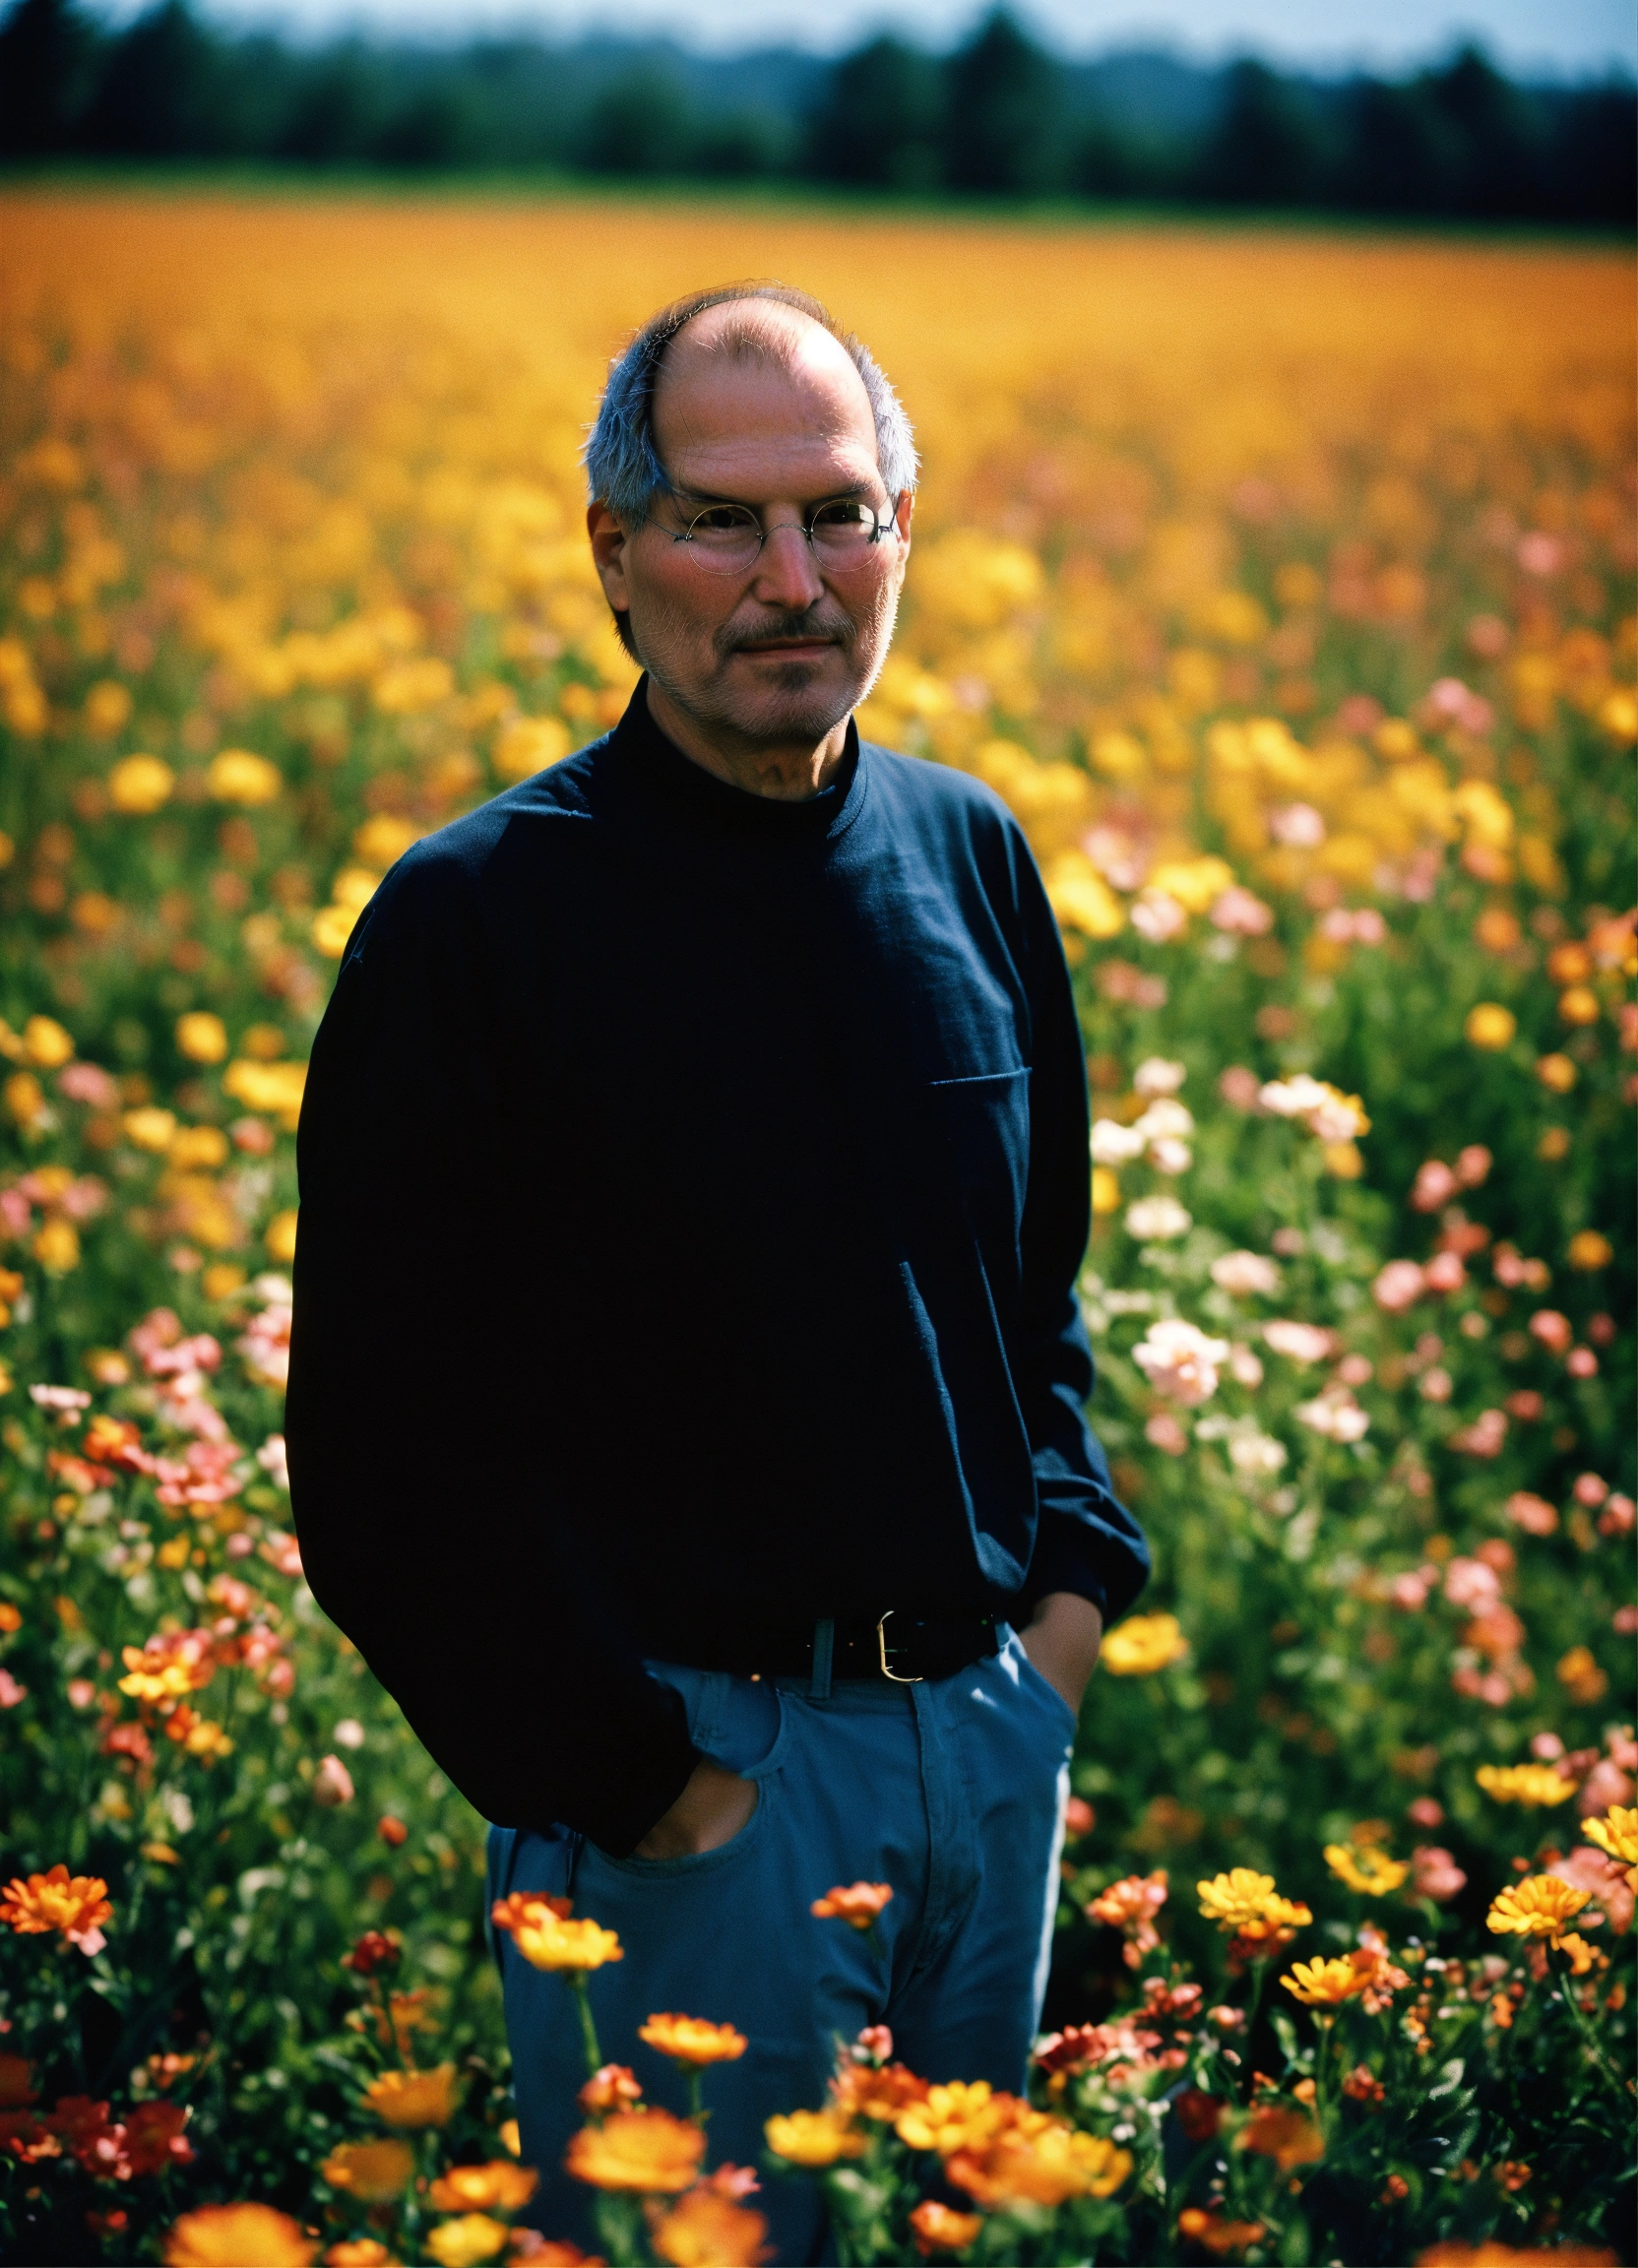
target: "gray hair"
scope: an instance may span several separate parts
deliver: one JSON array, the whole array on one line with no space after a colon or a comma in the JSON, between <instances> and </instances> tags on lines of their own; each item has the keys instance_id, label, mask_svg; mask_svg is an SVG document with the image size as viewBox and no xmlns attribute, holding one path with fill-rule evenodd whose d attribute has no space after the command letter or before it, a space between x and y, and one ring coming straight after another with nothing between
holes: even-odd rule
<instances>
[{"instance_id":1,"label":"gray hair","mask_svg":"<svg viewBox=\"0 0 1638 2268\"><path fill-rule=\"evenodd\" d=\"M693 317L715 306L744 301L773 301L791 308L818 324L846 349L863 383L873 415L878 467L890 500L914 489L918 462L910 421L883 372L857 336L843 332L823 305L809 295L775 282L747 282L695 292L672 303L646 322L612 363L598 412L583 454L592 501L604 503L626 527L642 526L655 495L671 493L671 483L653 444L653 403L663 359L672 340Z\"/></svg>"}]
</instances>

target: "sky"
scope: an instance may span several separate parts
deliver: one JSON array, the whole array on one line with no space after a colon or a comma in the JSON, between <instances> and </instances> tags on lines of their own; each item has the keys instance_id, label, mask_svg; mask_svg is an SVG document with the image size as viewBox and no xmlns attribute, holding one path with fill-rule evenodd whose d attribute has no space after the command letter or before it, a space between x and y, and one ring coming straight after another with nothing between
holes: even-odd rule
<instances>
[{"instance_id":1,"label":"sky","mask_svg":"<svg viewBox=\"0 0 1638 2268\"><path fill-rule=\"evenodd\" d=\"M1638 70L1638 11L1629 0L1022 0L1019 13L1058 49L1084 55L1134 45L1163 46L1198 62L1253 51L1279 64L1338 71L1356 65L1392 72L1446 52L1464 35L1474 35L1506 67L1532 77L1581 78L1616 65ZM219 21L279 25L312 36L355 27L377 33L451 35L521 28L551 35L664 32L711 52L779 43L833 53L883 28L939 47L956 41L979 13L974 0L831 0L820 10L812 0L626 0L616 17L603 0L211 0L206 12Z\"/></svg>"}]
</instances>

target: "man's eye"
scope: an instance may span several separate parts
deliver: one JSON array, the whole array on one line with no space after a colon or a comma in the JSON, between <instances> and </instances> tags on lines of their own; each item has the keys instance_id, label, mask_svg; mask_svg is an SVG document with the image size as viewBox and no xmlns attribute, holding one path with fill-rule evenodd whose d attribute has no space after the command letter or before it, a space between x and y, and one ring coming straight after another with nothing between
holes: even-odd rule
<instances>
[{"instance_id":1,"label":"man's eye","mask_svg":"<svg viewBox=\"0 0 1638 2268\"><path fill-rule=\"evenodd\" d=\"M693 529L698 533L721 534L755 529L757 525L754 515L744 508L728 506L708 509L693 521Z\"/></svg>"},{"instance_id":2,"label":"man's eye","mask_svg":"<svg viewBox=\"0 0 1638 2268\"><path fill-rule=\"evenodd\" d=\"M855 500L845 500L827 502L814 510L811 525L816 528L850 528L868 524L872 517L867 508Z\"/></svg>"}]
</instances>

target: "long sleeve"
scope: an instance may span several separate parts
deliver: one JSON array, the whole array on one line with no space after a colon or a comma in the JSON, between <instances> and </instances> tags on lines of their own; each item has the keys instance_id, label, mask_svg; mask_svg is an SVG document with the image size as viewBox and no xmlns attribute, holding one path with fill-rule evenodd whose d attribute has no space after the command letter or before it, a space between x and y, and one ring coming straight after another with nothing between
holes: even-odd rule
<instances>
[{"instance_id":1,"label":"long sleeve","mask_svg":"<svg viewBox=\"0 0 1638 2268\"><path fill-rule=\"evenodd\" d=\"M1075 1291L1090 1229L1089 1112L1081 1034L1057 927L1033 860L1022 850L1019 885L1029 939L1033 1033L1030 1164L1022 1232L1022 1298L1016 1382L1037 1479L1039 1529L1027 1586L1031 1600L1062 1589L1099 1604L1106 1625L1128 1608L1148 1578L1151 1557L1138 1525L1114 1495L1104 1454L1084 1414L1096 1378L1092 1353Z\"/></svg>"},{"instance_id":2,"label":"long sleeve","mask_svg":"<svg viewBox=\"0 0 1638 2268\"><path fill-rule=\"evenodd\" d=\"M307 1577L321 1606L355 1643L436 1761L481 1813L500 1825L576 1827L615 1855L626 1855L678 1796L696 1761L676 1695L645 1672L580 1563L572 1519L554 1497L552 1375L540 1348L553 1287L543 1282L529 1223L545 1198L529 1176L530 1137L519 1111L523 1036L506 1028L508 998L466 867L430 843L399 864L358 925L316 1042L297 1144L301 1193L287 1423L294 1514Z\"/></svg>"}]
</instances>

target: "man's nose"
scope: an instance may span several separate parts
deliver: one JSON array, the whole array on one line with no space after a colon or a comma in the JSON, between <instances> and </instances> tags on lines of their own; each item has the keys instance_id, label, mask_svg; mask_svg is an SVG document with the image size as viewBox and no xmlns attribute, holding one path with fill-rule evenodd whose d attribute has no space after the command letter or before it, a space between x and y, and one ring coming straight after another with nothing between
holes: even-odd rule
<instances>
[{"instance_id":1,"label":"man's nose","mask_svg":"<svg viewBox=\"0 0 1638 2268\"><path fill-rule=\"evenodd\" d=\"M792 611L813 604L824 593L806 533L797 522L781 522L769 527L759 555L753 586L757 598Z\"/></svg>"}]
</instances>

